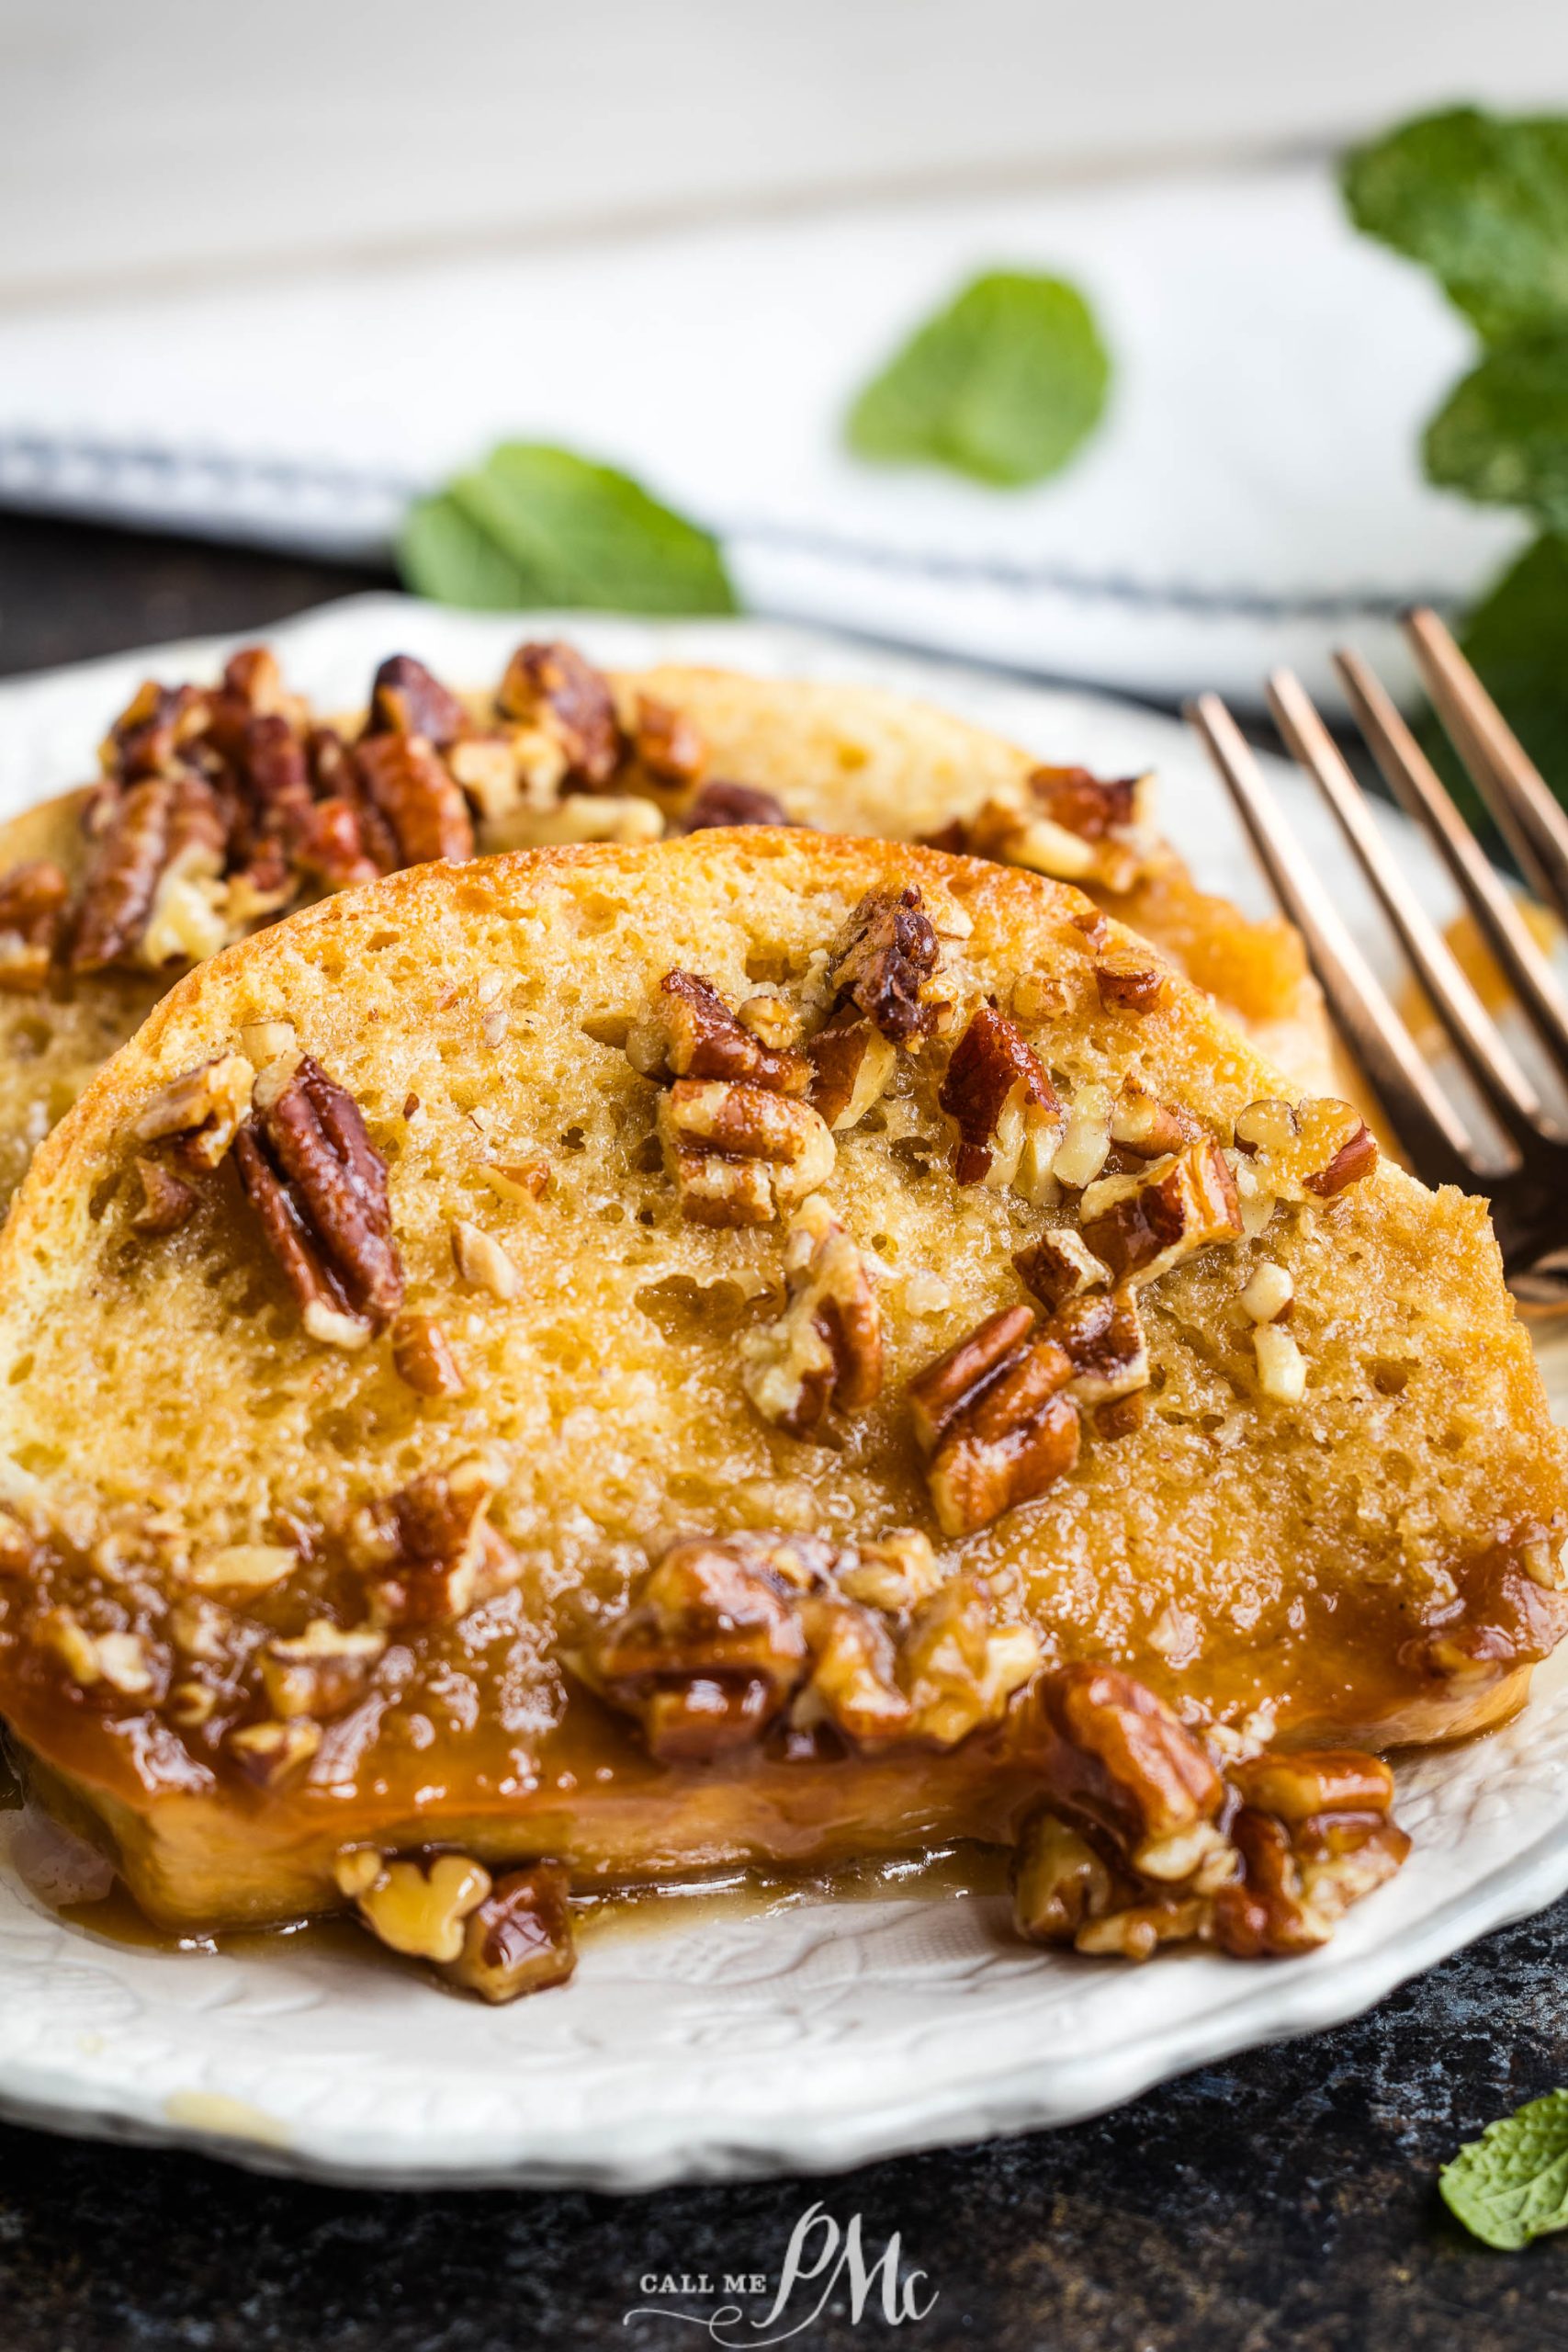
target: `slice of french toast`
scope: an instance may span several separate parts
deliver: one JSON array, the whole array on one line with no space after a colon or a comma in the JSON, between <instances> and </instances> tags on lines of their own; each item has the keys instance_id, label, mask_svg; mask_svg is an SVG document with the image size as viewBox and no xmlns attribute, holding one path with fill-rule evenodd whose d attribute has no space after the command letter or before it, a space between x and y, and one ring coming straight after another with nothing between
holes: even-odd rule
<instances>
[{"instance_id":1,"label":"slice of french toast","mask_svg":"<svg viewBox=\"0 0 1568 2352\"><path fill-rule=\"evenodd\" d=\"M304 900L427 857L584 838L647 840L695 824L784 820L840 832L933 839L1080 882L1218 999L1265 1053L1313 1091L1355 1088L1336 1062L1320 997L1296 934L1281 921L1255 922L1197 886L1153 822L1150 778L1100 782L1082 770L1043 767L1020 748L938 709L874 689L775 681L689 667L602 675L567 646L524 646L497 688L459 697L406 656L381 664L366 711L320 724L260 647L235 655L218 686L144 687L105 737L103 780L0 824L0 1209L10 1197L37 1143L161 993L193 962Z\"/></svg>"},{"instance_id":2,"label":"slice of french toast","mask_svg":"<svg viewBox=\"0 0 1568 2352\"><path fill-rule=\"evenodd\" d=\"M148 1911L189 1928L284 1919L351 1899L385 1937L504 1992L561 1963L563 1890L741 1861L807 1863L965 1837L1020 1841L1019 1914L1029 1933L1123 1952L1196 1934L1236 1951L1301 1950L1400 1859L1386 1768L1348 1747L1442 1739L1499 1720L1563 1629L1564 1458L1480 1202L1427 1191L1385 1162L1353 1109L1293 1091L1156 953L1075 889L1018 869L908 846L764 827L427 865L324 901L207 961L172 989L39 1150L0 1241L1 1710L53 1798L100 1824Z\"/></svg>"}]
</instances>

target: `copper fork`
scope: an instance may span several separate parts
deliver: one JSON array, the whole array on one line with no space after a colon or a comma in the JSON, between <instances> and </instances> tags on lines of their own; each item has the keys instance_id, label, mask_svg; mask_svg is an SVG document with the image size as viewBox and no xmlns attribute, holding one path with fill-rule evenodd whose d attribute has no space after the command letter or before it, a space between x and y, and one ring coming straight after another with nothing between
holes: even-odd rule
<instances>
[{"instance_id":1,"label":"copper fork","mask_svg":"<svg viewBox=\"0 0 1568 2352\"><path fill-rule=\"evenodd\" d=\"M1419 984L1505 1143L1501 1161L1484 1155L1349 933L1322 876L1314 872L1228 708L1212 693L1188 706L1188 714L1230 792L1280 906L1302 933L1332 1015L1418 1176L1430 1185L1450 1182L1487 1196L1507 1276L1522 1296L1554 1305L1568 1302L1568 1141L1412 888L1336 742L1296 677L1281 671L1269 680L1269 703L1291 753L1320 789L1402 944ZM1334 657L1358 725L1394 797L1431 839L1507 980L1547 1067L1568 1087L1568 999L1503 879L1490 863L1392 698L1362 659L1348 650ZM1521 871L1546 906L1568 923L1568 820L1437 614L1423 608L1407 616L1404 628L1431 702Z\"/></svg>"}]
</instances>

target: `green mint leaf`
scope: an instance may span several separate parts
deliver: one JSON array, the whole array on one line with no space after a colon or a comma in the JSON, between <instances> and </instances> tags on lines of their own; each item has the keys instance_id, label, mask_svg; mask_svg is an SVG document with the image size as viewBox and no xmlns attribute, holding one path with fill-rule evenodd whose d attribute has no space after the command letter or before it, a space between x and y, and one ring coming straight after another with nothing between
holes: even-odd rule
<instances>
[{"instance_id":1,"label":"green mint leaf","mask_svg":"<svg viewBox=\"0 0 1568 2352\"><path fill-rule=\"evenodd\" d=\"M1464 107L1418 119L1348 155L1342 173L1345 197L1355 225L1432 269L1451 300L1489 340L1568 322L1568 119L1501 119Z\"/></svg>"},{"instance_id":2,"label":"green mint leaf","mask_svg":"<svg viewBox=\"0 0 1568 2352\"><path fill-rule=\"evenodd\" d=\"M676 615L733 613L739 606L716 545L709 535L658 503L627 475L562 449L513 442L498 447L480 469L457 478L448 496L470 525L491 540L535 586L532 601L565 606Z\"/></svg>"},{"instance_id":3,"label":"green mint leaf","mask_svg":"<svg viewBox=\"0 0 1568 2352\"><path fill-rule=\"evenodd\" d=\"M1546 533L1531 544L1468 616L1460 644L1557 797L1568 804L1568 538Z\"/></svg>"},{"instance_id":4,"label":"green mint leaf","mask_svg":"<svg viewBox=\"0 0 1568 2352\"><path fill-rule=\"evenodd\" d=\"M1089 305L1075 288L1056 278L1016 273L993 273L977 278L916 333L855 401L847 422L847 438L858 456L880 462L941 464L997 486L1015 486L1045 478L1064 466L1101 417L1111 367Z\"/></svg>"},{"instance_id":5,"label":"green mint leaf","mask_svg":"<svg viewBox=\"0 0 1568 2352\"><path fill-rule=\"evenodd\" d=\"M449 495L437 495L415 503L405 518L397 550L399 568L405 583L416 594L443 604L479 610L514 610L548 602L537 582L466 514Z\"/></svg>"},{"instance_id":6,"label":"green mint leaf","mask_svg":"<svg viewBox=\"0 0 1568 2352\"><path fill-rule=\"evenodd\" d=\"M1459 384L1427 428L1423 445L1428 478L1480 502L1531 509L1549 530L1568 531L1568 326L1552 333L1520 338L1495 346L1474 370Z\"/></svg>"},{"instance_id":7,"label":"green mint leaf","mask_svg":"<svg viewBox=\"0 0 1568 2352\"><path fill-rule=\"evenodd\" d=\"M1568 2091L1556 2090L1487 2127L1480 2140L1465 2144L1439 2176L1439 2191L1458 2220L1486 2245L1504 2250L1518 2250L1539 2235L1568 2226Z\"/></svg>"}]
</instances>

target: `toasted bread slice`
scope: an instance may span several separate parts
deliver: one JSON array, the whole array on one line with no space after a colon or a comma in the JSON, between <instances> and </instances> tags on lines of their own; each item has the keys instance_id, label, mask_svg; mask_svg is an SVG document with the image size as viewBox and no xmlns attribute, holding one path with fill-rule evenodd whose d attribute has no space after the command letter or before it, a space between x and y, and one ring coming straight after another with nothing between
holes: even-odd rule
<instances>
[{"instance_id":1,"label":"toasted bread slice","mask_svg":"<svg viewBox=\"0 0 1568 2352\"><path fill-rule=\"evenodd\" d=\"M569 836L646 838L682 827L714 777L744 785L743 799L821 829L908 840L974 827L985 810L996 855L1043 854L1083 879L1100 903L1156 941L1190 978L1216 997L1261 1049L1311 1091L1355 1091L1356 1081L1340 1063L1298 936L1283 922L1248 920L1224 899L1197 889L1178 854L1142 820L1098 842L1083 842L1064 826L1040 827L1013 849L1003 812L1041 813L1030 779L1082 773L1043 770L1021 749L935 708L874 689L763 680L714 670L670 666L599 680L603 714L622 728L615 755L589 764L595 785L566 767L557 741L543 728L518 723L488 691L446 705L475 738L451 763L467 775L474 816L468 842L443 834L446 852L531 845ZM38 1142L181 970L193 940L158 933L155 952L172 958L151 971L134 943L107 966L73 969L67 940L47 973L6 959L5 877L39 860L57 868L77 897L93 851L85 822L106 813L102 797L86 789L62 795L0 826L0 1210L9 1199ZM311 740L309 714L285 694L266 658L251 652L229 665L264 729L288 726L303 746ZM217 694L218 727L160 747L172 775L199 753L219 775L234 771L237 720ZM278 894L253 892L213 922L199 894L222 899L225 883L197 876L194 914L209 944L274 915ZM324 855L315 844L293 881L299 895L314 897L335 877L364 878L376 862ZM150 763L146 720L109 735L106 756L123 761L129 736L136 774ZM329 745L357 738L366 716L356 713L321 733ZM336 794L338 783L310 754L315 790ZM655 747L643 714L650 709L664 718L662 751ZM428 709L403 702L398 715L438 725ZM484 768L485 752L501 752L501 783ZM254 853L248 837L230 863L242 867ZM1108 787L1132 805L1131 784Z\"/></svg>"},{"instance_id":2,"label":"toasted bread slice","mask_svg":"<svg viewBox=\"0 0 1568 2352\"><path fill-rule=\"evenodd\" d=\"M1302 1103L1203 997L1076 890L1020 870L874 841L761 828L424 866L321 903L206 962L172 990L39 1151L0 1242L0 1457L13 1524L1 1550L0 1709L51 1790L104 1826L143 1905L185 1927L284 1919L344 1900L398 1907L437 1879L389 1855L450 1847L436 1940L376 1922L450 1961L459 1907L498 1865L547 1861L585 1886L742 1860L800 1863L964 1836L1009 1839L1043 1796L1119 1847L1080 1939L1199 1932L1246 1885L1213 1758L1256 1774L1258 1742L1438 1740L1498 1719L1562 1632L1564 1460L1481 1204L1388 1167L1345 1104ZM1377 1810L1342 1758L1311 1769L1342 1812L1324 1852ZM1034 1932L1060 1931L1056 1893L1035 1903Z\"/></svg>"}]
</instances>

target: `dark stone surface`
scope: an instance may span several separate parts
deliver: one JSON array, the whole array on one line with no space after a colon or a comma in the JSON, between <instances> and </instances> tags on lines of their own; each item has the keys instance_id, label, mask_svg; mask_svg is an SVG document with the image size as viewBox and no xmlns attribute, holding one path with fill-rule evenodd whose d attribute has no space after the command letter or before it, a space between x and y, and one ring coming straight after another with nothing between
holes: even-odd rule
<instances>
[{"instance_id":1,"label":"dark stone surface","mask_svg":"<svg viewBox=\"0 0 1568 2352\"><path fill-rule=\"evenodd\" d=\"M1456 2145L1497 2114L1568 2080L1568 1904L1435 1970L1351 2027L1202 2071L1105 2119L1065 2132L883 2165L836 2179L673 2190L626 2201L572 2194L367 2195L258 2179L198 2159L71 2143L20 2130L0 2130L0 2346L6 2352L135 2352L167 2346L218 2352L477 2352L618 2345L637 2352L707 2343L706 2335L665 2316L624 2324L647 2273L777 2272L795 2219L817 2199L843 2224L858 2211L873 2259L893 2231L938 2298L924 2321L888 2328L877 2301L852 2325L841 2296L791 2341L829 2352L894 2340L922 2352L1529 2352L1568 2342L1568 2239L1500 2257L1466 2240L1437 2199L1436 2172ZM15 671L186 631L253 627L369 582L321 566L0 517L0 668ZM804 2290L773 2333L807 2317L812 2299Z\"/></svg>"}]
</instances>

